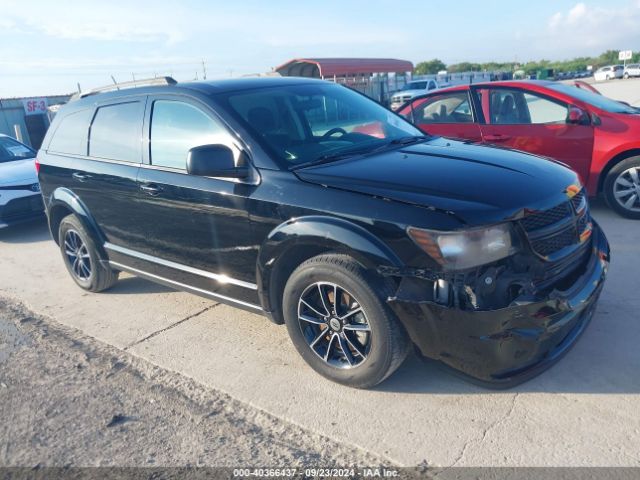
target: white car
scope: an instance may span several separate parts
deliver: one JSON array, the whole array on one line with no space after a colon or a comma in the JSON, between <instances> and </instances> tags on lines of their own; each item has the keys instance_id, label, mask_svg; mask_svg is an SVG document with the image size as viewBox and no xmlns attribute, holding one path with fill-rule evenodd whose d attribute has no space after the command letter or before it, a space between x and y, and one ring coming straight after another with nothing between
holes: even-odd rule
<instances>
[{"instance_id":1,"label":"white car","mask_svg":"<svg viewBox=\"0 0 640 480\"><path fill-rule=\"evenodd\" d=\"M43 216L44 207L35 165L36 151L6 135L0 134L0 229L11 225Z\"/></svg>"},{"instance_id":2,"label":"white car","mask_svg":"<svg viewBox=\"0 0 640 480\"><path fill-rule=\"evenodd\" d=\"M594 79L596 82L622 78L623 77L624 67L623 65L612 65L599 68L594 74Z\"/></svg>"},{"instance_id":3,"label":"white car","mask_svg":"<svg viewBox=\"0 0 640 480\"><path fill-rule=\"evenodd\" d=\"M442 88L446 85L439 85L437 81L433 79L427 80L420 80L408 82L402 89L394 93L391 98L390 108L395 111L406 102L419 95L421 95L439 88Z\"/></svg>"},{"instance_id":4,"label":"white car","mask_svg":"<svg viewBox=\"0 0 640 480\"><path fill-rule=\"evenodd\" d=\"M636 77L640 77L640 64L628 64L624 69L624 75L623 73L624 78Z\"/></svg>"}]
</instances>

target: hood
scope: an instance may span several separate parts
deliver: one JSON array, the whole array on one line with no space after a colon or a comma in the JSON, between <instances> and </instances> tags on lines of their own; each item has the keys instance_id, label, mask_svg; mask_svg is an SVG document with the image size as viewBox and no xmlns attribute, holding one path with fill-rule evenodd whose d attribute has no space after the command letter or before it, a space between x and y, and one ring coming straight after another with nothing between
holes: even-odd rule
<instances>
[{"instance_id":1,"label":"hood","mask_svg":"<svg viewBox=\"0 0 640 480\"><path fill-rule=\"evenodd\" d=\"M523 215L526 210L546 209L567 200L566 187L580 183L575 173L557 162L511 150L435 138L425 143L371 155L355 157L328 164L308 167L296 170L296 174L305 181L425 207L438 209L455 215L465 224L477 226L500 222Z\"/></svg>"},{"instance_id":2,"label":"hood","mask_svg":"<svg viewBox=\"0 0 640 480\"><path fill-rule=\"evenodd\" d=\"M427 90L425 89L415 89L411 90L406 90L397 92L392 95L392 99L401 99L405 97L409 97L412 98L416 96L421 95L427 92Z\"/></svg>"},{"instance_id":3,"label":"hood","mask_svg":"<svg viewBox=\"0 0 640 480\"><path fill-rule=\"evenodd\" d=\"M22 185L36 183L38 182L37 173L35 167L35 158L29 158L31 159L17 160L5 162L0 162L0 185Z\"/></svg>"}]
</instances>

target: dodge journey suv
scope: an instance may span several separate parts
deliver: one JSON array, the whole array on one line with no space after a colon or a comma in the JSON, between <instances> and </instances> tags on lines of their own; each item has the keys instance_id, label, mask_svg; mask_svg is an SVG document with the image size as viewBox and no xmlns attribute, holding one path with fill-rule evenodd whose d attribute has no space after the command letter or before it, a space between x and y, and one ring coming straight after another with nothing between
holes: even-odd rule
<instances>
[{"instance_id":1,"label":"dodge journey suv","mask_svg":"<svg viewBox=\"0 0 640 480\"><path fill-rule=\"evenodd\" d=\"M576 174L560 164L523 153L425 136L407 121L353 90L320 80L285 78L258 78L182 84L167 80L166 84L82 95L59 111L38 154L39 176L50 228L71 277L82 288L96 293L112 286L123 271L263 315L287 328L295 348L311 367L332 381L363 388L378 384L399 367L410 349L487 385L510 386L539 373L566 352L589 323L605 279L610 254L606 237L590 215L587 198Z\"/></svg>"}]
</instances>

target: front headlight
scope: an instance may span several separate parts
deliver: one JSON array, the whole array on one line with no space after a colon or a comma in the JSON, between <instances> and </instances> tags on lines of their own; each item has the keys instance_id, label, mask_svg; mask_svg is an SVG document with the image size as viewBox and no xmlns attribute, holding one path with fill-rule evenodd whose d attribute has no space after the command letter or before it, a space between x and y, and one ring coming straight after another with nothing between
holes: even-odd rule
<instances>
[{"instance_id":1,"label":"front headlight","mask_svg":"<svg viewBox=\"0 0 640 480\"><path fill-rule=\"evenodd\" d=\"M512 255L516 250L513 244L512 230L509 224L501 224L486 228L446 232L422 229L414 227L408 227L407 232L410 237L417 245L446 270L460 270L478 266L493 262Z\"/></svg>"}]
</instances>

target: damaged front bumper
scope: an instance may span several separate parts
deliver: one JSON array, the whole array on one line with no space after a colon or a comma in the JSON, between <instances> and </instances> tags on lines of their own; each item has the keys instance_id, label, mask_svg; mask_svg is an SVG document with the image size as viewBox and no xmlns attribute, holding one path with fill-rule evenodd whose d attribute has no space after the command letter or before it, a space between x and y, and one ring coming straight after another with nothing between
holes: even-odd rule
<instances>
[{"instance_id":1,"label":"damaged front bumper","mask_svg":"<svg viewBox=\"0 0 640 480\"><path fill-rule=\"evenodd\" d=\"M513 300L507 307L493 310L477 310L447 307L430 300L421 299L415 288L403 288L402 282L395 296L389 299L389 304L404 325L417 348L423 356L440 361L460 374L482 384L496 388L509 388L525 381L540 373L560 359L570 348L584 330L592 316L606 277L609 260L609 245L603 232L595 222L591 242L591 252L576 271L573 284L560 290L552 286L532 295L524 295Z\"/></svg>"}]
</instances>

